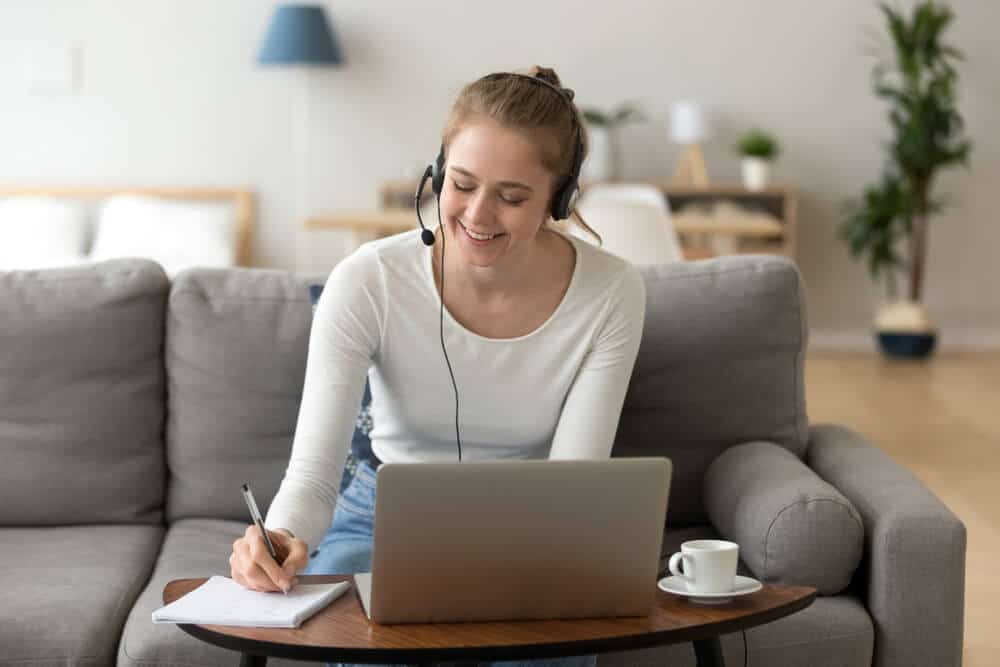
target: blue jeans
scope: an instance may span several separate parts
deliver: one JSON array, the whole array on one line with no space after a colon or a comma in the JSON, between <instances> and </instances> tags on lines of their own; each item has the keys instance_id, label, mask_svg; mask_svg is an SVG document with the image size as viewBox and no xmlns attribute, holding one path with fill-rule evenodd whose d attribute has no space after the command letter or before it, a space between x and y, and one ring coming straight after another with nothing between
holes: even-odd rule
<instances>
[{"instance_id":1,"label":"blue jeans","mask_svg":"<svg viewBox=\"0 0 1000 667\"><path fill-rule=\"evenodd\" d=\"M346 574L371 571L375 502L375 472L367 461L361 461L358 466L356 474L338 499L331 527L322 539L317 552L312 556L303 574ZM595 667L597 656L575 656L565 658L479 663L479 667ZM355 667L344 663L338 663L336 667Z\"/></svg>"}]
</instances>

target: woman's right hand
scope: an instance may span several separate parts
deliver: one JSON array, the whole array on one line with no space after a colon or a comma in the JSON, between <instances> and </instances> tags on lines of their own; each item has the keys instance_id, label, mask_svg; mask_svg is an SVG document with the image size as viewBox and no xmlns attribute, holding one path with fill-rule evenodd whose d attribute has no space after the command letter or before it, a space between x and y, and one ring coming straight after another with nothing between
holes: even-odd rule
<instances>
[{"instance_id":1,"label":"woman's right hand","mask_svg":"<svg viewBox=\"0 0 1000 667\"><path fill-rule=\"evenodd\" d=\"M229 559L232 579L248 589L260 591L287 591L294 587L298 580L296 576L308 563L308 548L304 541L296 538L286 529L267 530L268 535L276 551L280 565L270 556L265 542L257 526L251 523L247 528L243 536L234 541L232 553Z\"/></svg>"}]
</instances>

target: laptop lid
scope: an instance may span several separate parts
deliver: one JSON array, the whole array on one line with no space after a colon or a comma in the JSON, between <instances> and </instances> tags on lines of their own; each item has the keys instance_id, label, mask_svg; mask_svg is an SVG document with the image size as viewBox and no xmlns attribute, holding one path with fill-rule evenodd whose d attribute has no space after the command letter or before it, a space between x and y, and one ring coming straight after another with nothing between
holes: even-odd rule
<instances>
[{"instance_id":1,"label":"laptop lid","mask_svg":"<svg viewBox=\"0 0 1000 667\"><path fill-rule=\"evenodd\" d=\"M644 616L652 611L672 468L666 458L620 458L600 461L495 461L460 463L383 464L377 472L373 562L371 579L359 581L359 592L366 593L365 610L373 621L384 624L630 616Z\"/></svg>"}]
</instances>

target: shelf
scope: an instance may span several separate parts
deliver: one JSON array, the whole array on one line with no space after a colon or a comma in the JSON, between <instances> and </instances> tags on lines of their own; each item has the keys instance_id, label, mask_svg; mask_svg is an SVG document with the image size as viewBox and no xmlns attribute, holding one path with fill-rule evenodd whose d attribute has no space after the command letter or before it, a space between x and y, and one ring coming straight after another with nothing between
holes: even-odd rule
<instances>
[{"instance_id":1,"label":"shelf","mask_svg":"<svg viewBox=\"0 0 1000 667\"><path fill-rule=\"evenodd\" d=\"M721 184L702 187L678 186L665 182L646 182L618 183L614 185L651 185L661 190L673 214L673 222L686 258L713 257L719 255L712 248L712 238L724 237L735 241L732 254L769 253L794 257L797 232L795 191L785 186L772 186L759 190L749 190L738 184ZM306 227L313 229L344 229L373 232L385 235L414 228L416 224L412 210L416 181L396 180L383 183L379 189L382 211L369 213L319 216L306 221ZM719 211L715 219L684 220L683 210L689 207L721 205L727 202L751 212L747 221L737 214L729 221L724 211ZM596 182L581 182L581 188L584 193L588 187L600 184ZM431 190L428 183L424 196L429 199Z\"/></svg>"},{"instance_id":2,"label":"shelf","mask_svg":"<svg viewBox=\"0 0 1000 667\"><path fill-rule=\"evenodd\" d=\"M390 210L375 212L334 214L314 216L307 219L304 224L307 229L338 230L360 232L371 232L377 235L388 235L416 228L417 224L415 213L411 210Z\"/></svg>"},{"instance_id":3,"label":"shelf","mask_svg":"<svg viewBox=\"0 0 1000 667\"><path fill-rule=\"evenodd\" d=\"M775 229L772 225L737 222L689 222L674 220L674 227L678 234L699 234L722 235L763 238L781 238L785 235L783 229Z\"/></svg>"}]
</instances>

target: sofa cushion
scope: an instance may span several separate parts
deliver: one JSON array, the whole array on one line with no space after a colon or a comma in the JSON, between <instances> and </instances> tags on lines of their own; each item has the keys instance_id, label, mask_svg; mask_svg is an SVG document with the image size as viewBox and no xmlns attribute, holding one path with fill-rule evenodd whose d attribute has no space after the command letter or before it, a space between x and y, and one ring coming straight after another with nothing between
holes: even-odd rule
<instances>
[{"instance_id":1,"label":"sofa cushion","mask_svg":"<svg viewBox=\"0 0 1000 667\"><path fill-rule=\"evenodd\" d=\"M836 595L848 586L861 560L864 546L864 529L861 517L851 502L792 453L772 443L756 442L729 448L709 467L705 481L705 503L713 525L725 536L740 545L741 557L761 581L815 587L823 595Z\"/></svg>"},{"instance_id":2,"label":"sofa cushion","mask_svg":"<svg viewBox=\"0 0 1000 667\"><path fill-rule=\"evenodd\" d=\"M725 448L754 440L773 441L802 458L807 444L807 424L803 388L803 364L807 333L804 288L796 266L787 258L761 255L723 257L711 260L640 267L646 284L647 304L642 342L624 404L612 456L666 456L672 460L674 469L667 525L707 523L707 516L702 501L702 482L708 466Z\"/></svg>"},{"instance_id":3,"label":"sofa cushion","mask_svg":"<svg viewBox=\"0 0 1000 667\"><path fill-rule=\"evenodd\" d=\"M152 667L156 665L193 667L198 666L237 665L239 661L238 653L209 644L190 636L173 624L154 624L151 620L152 612L163 605L163 590L168 582L175 579L208 577L214 575L230 576L229 558L234 540L241 536L246 528L246 522L211 519L183 519L172 524L167 531L160 554L148 584L139 596L128 616L118 650L118 665L122 667ZM301 667L304 663L271 658L267 662L268 666Z\"/></svg>"},{"instance_id":4,"label":"sofa cushion","mask_svg":"<svg viewBox=\"0 0 1000 667\"><path fill-rule=\"evenodd\" d=\"M119 526L96 525L34 528L0 528L0 584L5 612L0 627L0 665L19 664L41 667L71 665L109 665L114 663L120 633L130 609L151 573L164 532L163 526L127 525Z\"/></svg>"},{"instance_id":5,"label":"sofa cushion","mask_svg":"<svg viewBox=\"0 0 1000 667\"><path fill-rule=\"evenodd\" d=\"M116 260L83 267L0 273L0 455L1 525L59 525L87 523L157 523L161 522L166 474L163 455L164 395L163 340L164 319L169 283L159 266L146 260Z\"/></svg>"},{"instance_id":6,"label":"sofa cushion","mask_svg":"<svg viewBox=\"0 0 1000 667\"><path fill-rule=\"evenodd\" d=\"M168 306L165 357L168 388L167 459L171 474L167 497L167 520L195 517L247 520L247 509L239 490L240 483L249 482L265 517L288 463L304 380L311 315L308 285L315 281L283 271L259 269L195 269L181 273L173 283Z\"/></svg>"}]
</instances>

